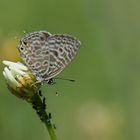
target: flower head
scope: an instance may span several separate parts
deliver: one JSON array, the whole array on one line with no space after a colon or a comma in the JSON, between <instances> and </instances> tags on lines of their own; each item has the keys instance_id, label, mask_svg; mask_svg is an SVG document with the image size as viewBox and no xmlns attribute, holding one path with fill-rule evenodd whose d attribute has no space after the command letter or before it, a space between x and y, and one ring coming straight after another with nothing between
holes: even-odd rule
<instances>
[{"instance_id":1,"label":"flower head","mask_svg":"<svg viewBox=\"0 0 140 140\"><path fill-rule=\"evenodd\" d=\"M3 61L3 65L4 63L7 67L4 68L3 74L6 80L7 84L8 87L11 92L15 95L19 97L27 100L28 102L32 98L34 94L36 94L38 90L39 90L41 85L38 83L37 82L35 77L29 70L25 65L19 62L15 63L16 62L7 61Z\"/></svg>"}]
</instances>

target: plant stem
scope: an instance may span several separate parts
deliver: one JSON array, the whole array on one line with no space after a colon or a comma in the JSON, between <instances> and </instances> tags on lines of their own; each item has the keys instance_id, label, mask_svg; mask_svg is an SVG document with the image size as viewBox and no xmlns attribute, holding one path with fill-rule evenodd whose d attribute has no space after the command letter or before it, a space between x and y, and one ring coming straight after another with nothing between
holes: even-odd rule
<instances>
[{"instance_id":1,"label":"plant stem","mask_svg":"<svg viewBox=\"0 0 140 140\"><path fill-rule=\"evenodd\" d=\"M36 94L35 94L31 100L32 105L39 117L40 119L45 125L49 133L51 140L57 140L56 133L55 135L55 130L53 129L55 129L52 123L51 122L51 114L46 112L46 107L45 98L41 99L41 98L38 93Z\"/></svg>"},{"instance_id":2,"label":"plant stem","mask_svg":"<svg viewBox=\"0 0 140 140\"><path fill-rule=\"evenodd\" d=\"M54 129L52 125L50 126L46 123L45 122L46 127L48 130L51 140L57 140L57 139Z\"/></svg>"}]
</instances>

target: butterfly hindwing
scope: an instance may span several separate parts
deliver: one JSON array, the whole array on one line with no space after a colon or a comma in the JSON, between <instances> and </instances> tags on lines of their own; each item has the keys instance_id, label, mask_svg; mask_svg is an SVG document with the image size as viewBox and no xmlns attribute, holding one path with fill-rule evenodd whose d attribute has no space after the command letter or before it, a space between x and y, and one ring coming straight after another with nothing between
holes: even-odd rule
<instances>
[{"instance_id":1,"label":"butterfly hindwing","mask_svg":"<svg viewBox=\"0 0 140 140\"><path fill-rule=\"evenodd\" d=\"M20 46L17 48L24 48L24 50L20 50L21 52L21 58L22 58L24 62L36 77L38 81L43 81L44 79L43 80L44 75L46 75L48 71L49 67L50 58L49 49L47 45L46 46L46 41L48 37L48 36L52 35L50 33L43 31L39 31L41 32L34 32L30 34L28 34L24 37L21 40Z\"/></svg>"}]
</instances>

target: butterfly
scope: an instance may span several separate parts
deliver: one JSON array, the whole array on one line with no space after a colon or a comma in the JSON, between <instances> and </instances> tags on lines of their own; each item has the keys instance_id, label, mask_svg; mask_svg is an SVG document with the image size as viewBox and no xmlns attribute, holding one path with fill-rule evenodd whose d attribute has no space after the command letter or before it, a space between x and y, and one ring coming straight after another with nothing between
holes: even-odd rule
<instances>
[{"instance_id":1,"label":"butterfly","mask_svg":"<svg viewBox=\"0 0 140 140\"><path fill-rule=\"evenodd\" d=\"M52 34L46 31L35 31L37 32L32 32L27 34L20 39L19 44L17 47L20 53L20 55L23 61L27 66L29 69L35 76L37 80L38 81L42 83L47 82L49 83L52 79L54 77L60 73L74 58L76 55L80 47L81 42L77 39L69 35L61 34Z\"/></svg>"}]
</instances>

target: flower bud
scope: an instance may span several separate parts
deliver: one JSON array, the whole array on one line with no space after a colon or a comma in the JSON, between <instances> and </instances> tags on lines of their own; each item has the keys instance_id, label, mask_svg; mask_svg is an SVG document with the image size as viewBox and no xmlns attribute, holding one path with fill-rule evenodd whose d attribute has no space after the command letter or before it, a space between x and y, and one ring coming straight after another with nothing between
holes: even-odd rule
<instances>
[{"instance_id":1,"label":"flower bud","mask_svg":"<svg viewBox=\"0 0 140 140\"><path fill-rule=\"evenodd\" d=\"M25 65L19 62L15 63L16 62L4 61L3 60L3 65L4 63L7 67L4 68L3 74L6 80L8 88L12 93L13 94L28 101L32 100L30 99L35 95L33 94L37 94L37 93L40 88L41 84L37 82L36 78L35 77L29 70Z\"/></svg>"}]
</instances>

